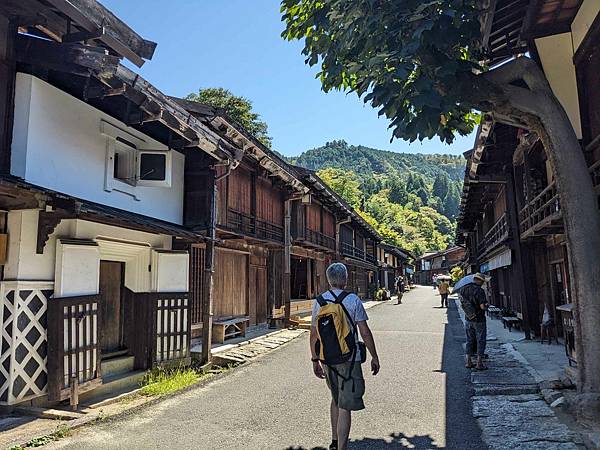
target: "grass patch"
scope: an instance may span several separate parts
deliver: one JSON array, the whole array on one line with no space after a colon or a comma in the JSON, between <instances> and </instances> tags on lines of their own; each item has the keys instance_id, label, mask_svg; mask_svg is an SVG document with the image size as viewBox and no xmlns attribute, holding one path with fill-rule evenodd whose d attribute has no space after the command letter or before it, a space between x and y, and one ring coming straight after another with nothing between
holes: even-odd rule
<instances>
[{"instance_id":1,"label":"grass patch","mask_svg":"<svg viewBox=\"0 0 600 450\"><path fill-rule=\"evenodd\" d=\"M17 445L9 447L8 450L23 450L28 448L32 448L41 447L50 443L66 437L70 435L70 431L69 427L65 424L59 424L54 432L48 435L43 436L34 438L22 445Z\"/></svg>"},{"instance_id":2,"label":"grass patch","mask_svg":"<svg viewBox=\"0 0 600 450\"><path fill-rule=\"evenodd\" d=\"M182 367L171 369L158 368L147 373L143 379L140 394L148 396L160 396L176 392L203 381L232 368L231 365L226 367L214 367L208 370L204 370L194 367Z\"/></svg>"},{"instance_id":3,"label":"grass patch","mask_svg":"<svg viewBox=\"0 0 600 450\"><path fill-rule=\"evenodd\" d=\"M179 391L198 382L201 378L201 374L193 368L180 368L168 370L159 368L147 373L142 383L141 394L149 396L159 396Z\"/></svg>"}]
</instances>

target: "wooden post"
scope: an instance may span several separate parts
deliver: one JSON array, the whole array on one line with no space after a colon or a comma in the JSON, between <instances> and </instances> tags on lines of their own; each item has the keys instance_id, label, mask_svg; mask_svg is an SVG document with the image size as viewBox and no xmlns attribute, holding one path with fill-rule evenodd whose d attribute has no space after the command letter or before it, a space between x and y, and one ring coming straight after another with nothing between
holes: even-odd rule
<instances>
[{"instance_id":1,"label":"wooden post","mask_svg":"<svg viewBox=\"0 0 600 450\"><path fill-rule=\"evenodd\" d=\"M0 15L0 173L10 173L11 157L11 146L13 130L14 110L14 103L16 76L16 64L14 56L15 44L15 38L17 34L17 26L6 18Z\"/></svg>"},{"instance_id":2,"label":"wooden post","mask_svg":"<svg viewBox=\"0 0 600 450\"><path fill-rule=\"evenodd\" d=\"M205 256L204 285L202 304L202 320L203 324L202 333L202 362L205 364L210 362L211 358L212 329L213 313L213 304L214 260L216 233L217 209L218 205L217 198L217 187L215 174L215 170L213 167L207 175L212 182L211 185L212 194L209 198L209 211L210 219L208 233L207 232L208 242L206 243Z\"/></svg>"},{"instance_id":3,"label":"wooden post","mask_svg":"<svg viewBox=\"0 0 600 450\"><path fill-rule=\"evenodd\" d=\"M284 314L284 321L286 328L290 322L291 296L291 219L292 199L286 199L284 205L284 276L282 290L283 288Z\"/></svg>"},{"instance_id":4,"label":"wooden post","mask_svg":"<svg viewBox=\"0 0 600 450\"><path fill-rule=\"evenodd\" d=\"M519 300L523 317L522 324L524 333L527 340L531 339L530 325L530 314L528 308L528 301L527 290L525 282L525 273L531 273L523 263L523 255L520 237L519 214L515 189L515 178L512 165L510 165L507 171L506 195L507 203L507 215L509 228L511 235L509 246L514 254L514 263L512 267L513 279L513 286L515 293L519 296Z\"/></svg>"},{"instance_id":5,"label":"wooden post","mask_svg":"<svg viewBox=\"0 0 600 450\"><path fill-rule=\"evenodd\" d=\"M79 398L79 383L77 377L71 377L70 384L70 405L73 411L76 411L78 408Z\"/></svg>"}]
</instances>

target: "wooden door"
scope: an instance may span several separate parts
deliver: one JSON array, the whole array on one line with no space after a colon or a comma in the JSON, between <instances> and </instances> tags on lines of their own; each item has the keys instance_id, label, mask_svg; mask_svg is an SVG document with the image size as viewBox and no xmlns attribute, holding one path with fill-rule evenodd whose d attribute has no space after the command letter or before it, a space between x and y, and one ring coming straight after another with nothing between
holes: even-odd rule
<instances>
[{"instance_id":1,"label":"wooden door","mask_svg":"<svg viewBox=\"0 0 600 450\"><path fill-rule=\"evenodd\" d=\"M100 261L100 268L99 292L100 296L100 341L102 354L106 355L123 349L123 308L122 295L124 284L124 263L111 261Z\"/></svg>"},{"instance_id":2,"label":"wooden door","mask_svg":"<svg viewBox=\"0 0 600 450\"><path fill-rule=\"evenodd\" d=\"M267 286L267 271L266 267L257 267L256 270L256 323L258 324L265 323L267 320L268 303Z\"/></svg>"},{"instance_id":3,"label":"wooden door","mask_svg":"<svg viewBox=\"0 0 600 450\"><path fill-rule=\"evenodd\" d=\"M213 296L213 310L215 319L234 316L243 316L248 314L248 255L233 251L229 251L222 249L218 249L215 254L215 266Z\"/></svg>"},{"instance_id":4,"label":"wooden door","mask_svg":"<svg viewBox=\"0 0 600 450\"><path fill-rule=\"evenodd\" d=\"M265 267L251 265L249 272L249 310L250 324L255 325L265 323L267 319L268 302L267 279L267 268Z\"/></svg>"}]
</instances>

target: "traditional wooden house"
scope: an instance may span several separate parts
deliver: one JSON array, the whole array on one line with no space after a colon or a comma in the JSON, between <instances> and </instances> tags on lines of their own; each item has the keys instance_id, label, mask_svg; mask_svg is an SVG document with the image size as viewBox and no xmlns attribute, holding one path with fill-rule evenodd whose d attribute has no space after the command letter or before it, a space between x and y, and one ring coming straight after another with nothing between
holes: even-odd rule
<instances>
[{"instance_id":1,"label":"traditional wooden house","mask_svg":"<svg viewBox=\"0 0 600 450\"><path fill-rule=\"evenodd\" d=\"M325 272L329 264L334 261L342 261L348 266L349 288L364 298L371 298L377 282L377 245L382 240L372 227L365 222L355 210L330 188L312 171L298 167L294 167L300 178L309 189L308 194L293 204L292 211L292 292L292 299L311 299L328 288ZM302 310L310 309L310 302L302 301ZM301 302L296 309L300 311Z\"/></svg>"},{"instance_id":2,"label":"traditional wooden house","mask_svg":"<svg viewBox=\"0 0 600 450\"><path fill-rule=\"evenodd\" d=\"M555 181L554 169L539 138L519 124L492 113L482 119L474 149L467 153L468 160L457 238L468 247L467 264L471 271L484 271L492 274L491 289L492 301L499 307L512 310L521 319L527 334L539 333L539 325L545 310L555 319L558 333L565 335L569 358L576 361L568 260L560 203ZM600 117L598 103L598 71L600 67L600 3L585 0L570 2L519 2L520 14L508 7L508 2L497 2L488 15L485 39L490 49L492 63L500 64L516 53L528 51L543 69L554 94L562 104L580 141L595 185L600 185ZM510 42L500 36L511 35ZM515 13L507 17L506 10Z\"/></svg>"},{"instance_id":3,"label":"traditional wooden house","mask_svg":"<svg viewBox=\"0 0 600 450\"><path fill-rule=\"evenodd\" d=\"M122 57L139 66L152 57L156 44L146 41L96 1L10 0L0 3L0 171L1 275L0 288L0 404L57 401L94 388L110 390L118 378L139 379L140 371L161 364L188 362L190 357L190 315L188 293L188 253L180 249L205 239L199 232L184 227L184 174L188 152L216 162L233 159L233 151L220 136L137 74L121 64Z\"/></svg>"},{"instance_id":4,"label":"traditional wooden house","mask_svg":"<svg viewBox=\"0 0 600 450\"><path fill-rule=\"evenodd\" d=\"M465 248L459 245L453 245L446 249L436 252L432 252L426 253L416 260L416 281L421 284L426 285L431 285L434 276L441 274L448 275L453 267L461 266L466 253Z\"/></svg>"},{"instance_id":5,"label":"traditional wooden house","mask_svg":"<svg viewBox=\"0 0 600 450\"><path fill-rule=\"evenodd\" d=\"M378 250L379 268L379 286L387 290L392 293L396 293L396 281L398 277L404 277L406 281L406 270L409 257L409 253L397 247L382 242L379 246Z\"/></svg>"},{"instance_id":6,"label":"traditional wooden house","mask_svg":"<svg viewBox=\"0 0 600 450\"><path fill-rule=\"evenodd\" d=\"M216 165L203 155L194 156L186 175L186 224L195 230L208 228L211 215L215 215L214 277L212 295L213 328L221 329L227 334L243 333L245 327L266 324L276 311L284 308L290 289L287 273L293 280L295 267L293 257L290 263L292 205L301 200L307 189L299 180L294 170L272 151L268 149L220 110L195 102L178 99L176 101L237 150L234 157L225 164ZM207 293L203 276L206 265L206 244L196 244L191 246L191 265L192 327L198 336L203 326L204 305ZM218 340L226 337L222 334Z\"/></svg>"}]
</instances>

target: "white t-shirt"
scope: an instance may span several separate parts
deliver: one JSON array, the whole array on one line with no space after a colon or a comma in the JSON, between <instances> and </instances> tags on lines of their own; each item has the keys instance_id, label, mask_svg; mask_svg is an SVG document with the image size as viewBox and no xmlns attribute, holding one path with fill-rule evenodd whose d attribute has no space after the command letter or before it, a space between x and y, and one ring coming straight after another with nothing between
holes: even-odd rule
<instances>
[{"instance_id":1,"label":"white t-shirt","mask_svg":"<svg viewBox=\"0 0 600 450\"><path fill-rule=\"evenodd\" d=\"M356 326L359 322L368 320L368 316L361 300L356 294L350 293L343 299L342 303ZM313 301L312 316L312 326L316 326L316 317L320 308L319 303L315 300ZM334 298L328 290L322 294L324 299L334 301ZM339 289L332 289L336 296L339 296L343 291ZM355 361L361 361L361 356L359 350L357 350ZM360 332L357 332L356 339L358 343L359 337Z\"/></svg>"}]
</instances>

